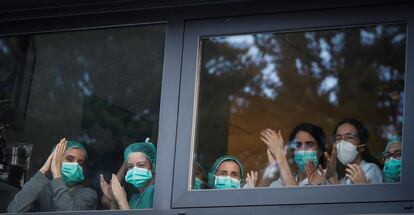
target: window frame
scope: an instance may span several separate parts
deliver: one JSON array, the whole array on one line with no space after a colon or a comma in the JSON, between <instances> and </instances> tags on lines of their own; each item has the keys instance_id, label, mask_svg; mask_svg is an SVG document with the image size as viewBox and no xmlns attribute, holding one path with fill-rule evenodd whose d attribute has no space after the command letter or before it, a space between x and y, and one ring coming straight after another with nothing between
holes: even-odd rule
<instances>
[{"instance_id":1,"label":"window frame","mask_svg":"<svg viewBox=\"0 0 414 215\"><path fill-rule=\"evenodd\" d=\"M407 170L414 168L414 157L403 155L403 166L401 183L393 184L377 184L344 186L340 185L322 186L267 188L226 190L190 190L192 168L196 136L198 96L199 95L201 42L202 38L210 36L225 36L263 32L273 32L282 33L314 30L333 29L347 27L357 27L369 25L395 23L405 23L407 28L406 49L406 62L403 130L403 143L409 143L414 141L414 134L409 130L414 130L414 113L409 111L414 109L414 90L414 71L409 71L414 69L414 15L409 11L414 11L412 5L405 7L398 5L391 6L381 6L333 9L314 11L305 11L275 14L268 14L210 19L190 20L185 23L183 59L180 100L176 149L176 157L174 167L174 180L172 200L172 208L179 208L249 206L291 205L375 202L410 201L414 200L414 188L408 183L414 180L414 173ZM405 155L414 153L414 145L403 144Z\"/></svg>"}]
</instances>

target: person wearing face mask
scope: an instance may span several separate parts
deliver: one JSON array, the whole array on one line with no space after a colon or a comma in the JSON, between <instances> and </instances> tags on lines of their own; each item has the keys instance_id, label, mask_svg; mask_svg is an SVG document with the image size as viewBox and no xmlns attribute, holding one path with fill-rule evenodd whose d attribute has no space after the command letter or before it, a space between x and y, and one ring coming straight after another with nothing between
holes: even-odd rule
<instances>
[{"instance_id":1,"label":"person wearing face mask","mask_svg":"<svg viewBox=\"0 0 414 215\"><path fill-rule=\"evenodd\" d=\"M194 182L193 190L194 189L205 189L207 188L206 179L207 179L205 171L201 164L197 161L195 164Z\"/></svg>"},{"instance_id":2,"label":"person wearing face mask","mask_svg":"<svg viewBox=\"0 0 414 215\"><path fill-rule=\"evenodd\" d=\"M301 123L293 129L289 137L289 142L292 149L293 147L293 158L295 165L293 168L298 170L294 172L291 171L291 167L288 165L287 158L284 152L284 143L280 133L277 133L271 129L267 129L261 132L261 139L268 147L268 156L273 157L268 160L274 160L278 165L280 169L280 173L281 177L271 183L269 187L292 186L318 185L327 184L327 181L324 168L325 164L324 154L325 150L325 135L323 131L320 127L310 123Z\"/></svg>"},{"instance_id":3,"label":"person wearing face mask","mask_svg":"<svg viewBox=\"0 0 414 215\"><path fill-rule=\"evenodd\" d=\"M87 157L87 153L84 147L79 142L63 139L62 138L52 153L42 167L22 188L15 196L8 206L8 212L13 213L34 211L39 212L62 211L95 210L97 206L97 195L95 191L89 188L82 187L82 183L85 179L84 172L84 166ZM52 180L46 175L51 171Z\"/></svg>"},{"instance_id":4,"label":"person wearing face mask","mask_svg":"<svg viewBox=\"0 0 414 215\"><path fill-rule=\"evenodd\" d=\"M111 209L116 209L118 208L122 210L131 209L135 209L152 208L153 204L155 174L156 162L156 148L147 138L145 142L134 143L128 146L124 151L124 159L127 170L125 177L124 176L125 182L130 184L139 191L133 194L128 202L126 193L124 189L121 185L116 175L112 174L110 185L104 181L103 177L101 177L101 186L103 193L111 202Z\"/></svg>"},{"instance_id":5,"label":"person wearing face mask","mask_svg":"<svg viewBox=\"0 0 414 215\"><path fill-rule=\"evenodd\" d=\"M382 183L383 179L383 175L381 169L379 168L378 161L370 155L367 145L369 138L369 133L367 129L360 121L351 118L347 118L338 123L333 133L335 142L331 156L327 156L328 163L329 175L333 176L334 180L330 181L331 184L363 184ZM341 164L345 166L345 176L338 181L338 177L336 173L336 160L339 160Z\"/></svg>"},{"instance_id":6,"label":"person wearing face mask","mask_svg":"<svg viewBox=\"0 0 414 215\"><path fill-rule=\"evenodd\" d=\"M384 166L383 170L385 178L385 182L391 183L394 182L400 182L401 167L402 167L401 159L402 145L402 140L401 136L396 135L389 138L386 144L386 146L384 151L382 155L384 162Z\"/></svg>"},{"instance_id":7,"label":"person wearing face mask","mask_svg":"<svg viewBox=\"0 0 414 215\"><path fill-rule=\"evenodd\" d=\"M235 156L226 155L217 159L212 166L211 170L208 174L208 184L210 188L215 189L234 189L241 188L243 184L244 174L244 170L243 166L240 161Z\"/></svg>"}]
</instances>

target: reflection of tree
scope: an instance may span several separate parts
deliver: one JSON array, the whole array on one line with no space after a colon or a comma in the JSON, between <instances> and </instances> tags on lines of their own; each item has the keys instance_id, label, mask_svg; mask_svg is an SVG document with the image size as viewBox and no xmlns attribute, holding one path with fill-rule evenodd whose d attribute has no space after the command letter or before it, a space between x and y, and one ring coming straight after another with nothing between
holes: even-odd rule
<instances>
[{"instance_id":1,"label":"reflection of tree","mask_svg":"<svg viewBox=\"0 0 414 215\"><path fill-rule=\"evenodd\" d=\"M239 124L235 125L255 134L264 127L283 128L287 131L300 122L307 121L321 125L327 132L331 132L336 123L343 117L354 117L363 121L371 131L371 149L377 153L381 151L386 137L394 133L402 133L402 99L404 86L405 58L405 25L386 25L381 26L307 32L245 35L254 39L243 46L240 41L227 36L226 39L214 38L204 43L201 76L200 117L198 132L204 132L199 137L199 144L203 144L211 134L221 129L228 130L229 109L233 110L231 119L237 116ZM212 112L225 118L221 122L210 127L203 127L216 120L210 116ZM231 135L229 144L235 144L247 151L252 150L248 143L231 143ZM226 142L227 134L222 132L223 137L212 135ZM242 61L247 58L252 59L249 65ZM224 71L219 64L232 68ZM216 57L221 59L220 64L211 62L217 62ZM209 140L207 144L216 145ZM242 156L242 149L238 153ZM206 71L218 71L213 73ZM261 118L273 118L268 120ZM217 156L218 152L211 156Z\"/></svg>"}]
</instances>

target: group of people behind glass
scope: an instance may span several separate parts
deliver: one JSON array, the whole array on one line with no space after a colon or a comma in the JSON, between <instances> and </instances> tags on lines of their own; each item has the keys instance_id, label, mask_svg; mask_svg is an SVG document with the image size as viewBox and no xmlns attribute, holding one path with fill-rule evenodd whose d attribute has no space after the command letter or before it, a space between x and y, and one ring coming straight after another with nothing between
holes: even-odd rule
<instances>
[{"instance_id":1,"label":"group of people behind glass","mask_svg":"<svg viewBox=\"0 0 414 215\"><path fill-rule=\"evenodd\" d=\"M13 213L35 211L39 212L56 211L68 211L93 210L97 209L98 201L98 196L95 190L82 186L85 180L84 171L87 158L87 152L83 145L73 140L66 140L64 137L56 146L44 164L36 174L26 183L9 204L7 211ZM128 146L124 151L124 162L117 174L113 174L109 184L101 174L100 182L103 195L102 198L102 206L111 209L129 209L152 208L156 161L156 148L148 139L144 142L134 143ZM124 181L133 186L129 200L127 198L127 194L122 185Z\"/></svg>"},{"instance_id":2,"label":"group of people behind glass","mask_svg":"<svg viewBox=\"0 0 414 215\"><path fill-rule=\"evenodd\" d=\"M246 173L240 160L233 156L226 155L217 159L212 166L209 173L205 174L199 162L195 166L195 179L193 185L193 189L219 189L265 187L320 185L349 184L372 184L386 182L400 182L402 140L400 136L393 136L388 139L382 157L384 161L384 166L381 170L379 161L371 155L368 150L369 133L366 127L359 120L348 118L338 123L333 132L334 142L331 153L326 152L326 137L321 127L310 123L301 123L293 129L289 136L288 144L286 145L280 130L266 129L260 133L260 139L267 147L266 151L269 163L260 178L255 170Z\"/></svg>"},{"instance_id":3,"label":"group of people behind glass","mask_svg":"<svg viewBox=\"0 0 414 215\"><path fill-rule=\"evenodd\" d=\"M289 137L289 141L293 146L293 155L288 154L292 152L286 148L281 132L268 129L261 132L260 140L266 144L269 163L260 180L256 171L246 173L240 160L233 156L228 155L218 158L211 167L210 172L206 173L204 168L197 162L195 166L195 179L193 184L195 189L205 189L252 188L258 186L268 186L272 187L337 184L359 184L389 182L398 182L400 179L402 142L399 136L390 137L383 154L384 162L383 172L378 166L375 159L369 154L367 145L369 137L368 131L362 123L354 119L346 119L337 124L334 130L335 143L330 156L326 151L325 144L325 134L321 128L311 123L303 123L294 128ZM15 196L8 206L8 212L96 210L98 203L98 196L94 190L83 186L85 165L87 158L87 152L83 145L73 140L61 139L39 171L29 180ZM112 173L112 178L108 183L101 174L100 183L103 194L101 200L103 206L109 209L129 209L152 208L156 162L156 148L148 139L144 142L133 143L124 150L124 162L116 175ZM124 181L133 186L129 201L125 190L122 185ZM344 175L337 168L337 159L342 164ZM292 156L295 162L289 162Z\"/></svg>"}]
</instances>

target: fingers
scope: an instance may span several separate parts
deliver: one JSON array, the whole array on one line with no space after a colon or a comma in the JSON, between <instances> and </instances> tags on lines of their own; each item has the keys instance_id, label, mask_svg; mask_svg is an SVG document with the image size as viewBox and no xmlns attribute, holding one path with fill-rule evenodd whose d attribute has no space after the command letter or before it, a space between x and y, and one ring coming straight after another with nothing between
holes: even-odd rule
<instances>
[{"instance_id":1,"label":"fingers","mask_svg":"<svg viewBox=\"0 0 414 215\"><path fill-rule=\"evenodd\" d=\"M324 152L324 156L327 162L329 162L331 158L330 157L327 152Z\"/></svg>"}]
</instances>

